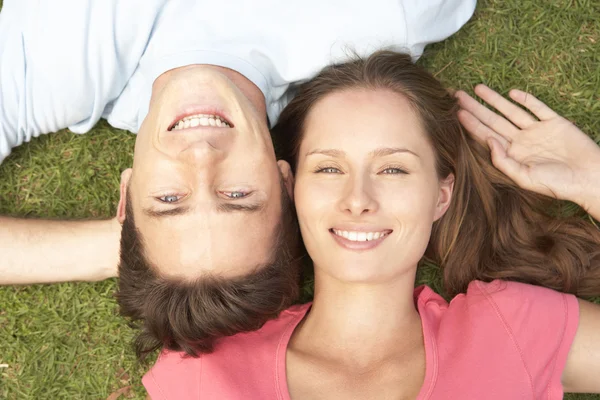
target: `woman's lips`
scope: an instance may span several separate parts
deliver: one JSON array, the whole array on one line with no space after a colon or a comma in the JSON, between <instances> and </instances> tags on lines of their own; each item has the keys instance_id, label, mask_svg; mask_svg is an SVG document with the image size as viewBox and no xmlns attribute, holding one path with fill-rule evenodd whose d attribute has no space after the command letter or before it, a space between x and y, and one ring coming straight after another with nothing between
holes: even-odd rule
<instances>
[{"instance_id":1,"label":"woman's lips","mask_svg":"<svg viewBox=\"0 0 600 400\"><path fill-rule=\"evenodd\" d=\"M342 247L349 250L358 251L363 251L370 250L380 245L392 232L391 230L387 230L385 234L376 239L360 241L356 240L351 240L335 233L333 229L328 230L332 236L337 243Z\"/></svg>"}]
</instances>

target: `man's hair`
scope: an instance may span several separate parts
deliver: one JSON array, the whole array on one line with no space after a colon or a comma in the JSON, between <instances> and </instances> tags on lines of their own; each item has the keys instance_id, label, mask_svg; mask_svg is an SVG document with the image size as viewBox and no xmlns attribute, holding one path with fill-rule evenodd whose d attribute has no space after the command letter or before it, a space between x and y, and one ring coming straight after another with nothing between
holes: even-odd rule
<instances>
[{"instance_id":1,"label":"man's hair","mask_svg":"<svg viewBox=\"0 0 600 400\"><path fill-rule=\"evenodd\" d=\"M136 227L130 197L126 197L126 217L122 227L120 247L119 280L117 296L121 314L132 319L134 325L140 329L134 343L137 355L142 359L148 354L160 348L184 352L195 357L203 353L211 353L218 338L258 329L267 321L277 317L280 312L290 306L298 297L302 247L295 209L284 183L281 179L281 215L273 236L271 259L256 267L254 272L240 277L228 278L207 274L192 281L161 276L145 255L143 237Z\"/></svg>"}]
</instances>

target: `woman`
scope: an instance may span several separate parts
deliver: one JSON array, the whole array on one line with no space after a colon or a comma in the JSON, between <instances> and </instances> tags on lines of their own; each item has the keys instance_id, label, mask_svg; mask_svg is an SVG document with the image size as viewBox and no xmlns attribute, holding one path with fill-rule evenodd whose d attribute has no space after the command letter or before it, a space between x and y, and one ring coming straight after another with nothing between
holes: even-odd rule
<instances>
[{"instance_id":1,"label":"woman","mask_svg":"<svg viewBox=\"0 0 600 400\"><path fill-rule=\"evenodd\" d=\"M329 68L303 87L281 116L278 129L297 139L287 152L296 177L295 202L303 239L315 269L315 302L290 308L255 332L224 338L213 353L190 359L165 351L143 381L152 398L293 399L329 399L562 398L563 391L600 392L600 341L593 332L600 329L600 306L539 286L501 280L468 282L473 279L505 277L583 293L598 292L600 233L590 224L567 219L551 221L540 208L539 197L516 188L511 180L499 175L484 158L484 147L464 136L459 124L456 101L436 79L398 53L379 52L367 59ZM586 136L531 96L514 91L514 98L541 118L539 122L489 89L480 86L478 93L516 125L486 110L463 93L457 94L464 108L459 117L476 138L490 145L495 166L524 187L580 203L596 219L600 218L600 198L593 183L600 181L600 149ZM450 293L467 289L449 304L427 287L414 288L417 265L425 254L442 263Z\"/></svg>"}]
</instances>

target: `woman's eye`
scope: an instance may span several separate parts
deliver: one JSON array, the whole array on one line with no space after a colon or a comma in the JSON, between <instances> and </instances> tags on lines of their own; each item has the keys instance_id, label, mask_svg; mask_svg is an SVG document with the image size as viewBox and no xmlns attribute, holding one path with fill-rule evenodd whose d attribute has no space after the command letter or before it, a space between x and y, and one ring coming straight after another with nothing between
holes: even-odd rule
<instances>
[{"instance_id":1,"label":"woman's eye","mask_svg":"<svg viewBox=\"0 0 600 400\"><path fill-rule=\"evenodd\" d=\"M391 167L385 169L380 173L385 174L406 174L408 173L404 170L400 168Z\"/></svg>"},{"instance_id":2,"label":"woman's eye","mask_svg":"<svg viewBox=\"0 0 600 400\"><path fill-rule=\"evenodd\" d=\"M243 198L248 196L249 194L248 192L236 191L233 191L229 192L221 192L227 197L233 199L238 199Z\"/></svg>"},{"instance_id":3,"label":"woman's eye","mask_svg":"<svg viewBox=\"0 0 600 400\"><path fill-rule=\"evenodd\" d=\"M168 203L175 203L179 201L181 197L177 195L166 195L164 196L158 197L158 198L161 202Z\"/></svg>"},{"instance_id":4,"label":"woman's eye","mask_svg":"<svg viewBox=\"0 0 600 400\"><path fill-rule=\"evenodd\" d=\"M332 167L324 167L326 168L321 168L316 171L317 173L321 173L332 174L341 173L341 172L338 168Z\"/></svg>"}]
</instances>

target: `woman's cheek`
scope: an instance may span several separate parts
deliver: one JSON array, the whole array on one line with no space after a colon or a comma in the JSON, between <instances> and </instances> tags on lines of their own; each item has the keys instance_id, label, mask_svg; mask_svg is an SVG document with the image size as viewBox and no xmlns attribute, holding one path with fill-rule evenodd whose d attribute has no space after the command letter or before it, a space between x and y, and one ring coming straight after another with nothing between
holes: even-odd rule
<instances>
[{"instance_id":1,"label":"woman's cheek","mask_svg":"<svg viewBox=\"0 0 600 400\"><path fill-rule=\"evenodd\" d=\"M316 209L320 208L325 204L331 204L339 194L339 186L335 181L324 179L308 179L300 177L297 181L295 188L296 207L299 212L301 208L307 210L311 208Z\"/></svg>"}]
</instances>

